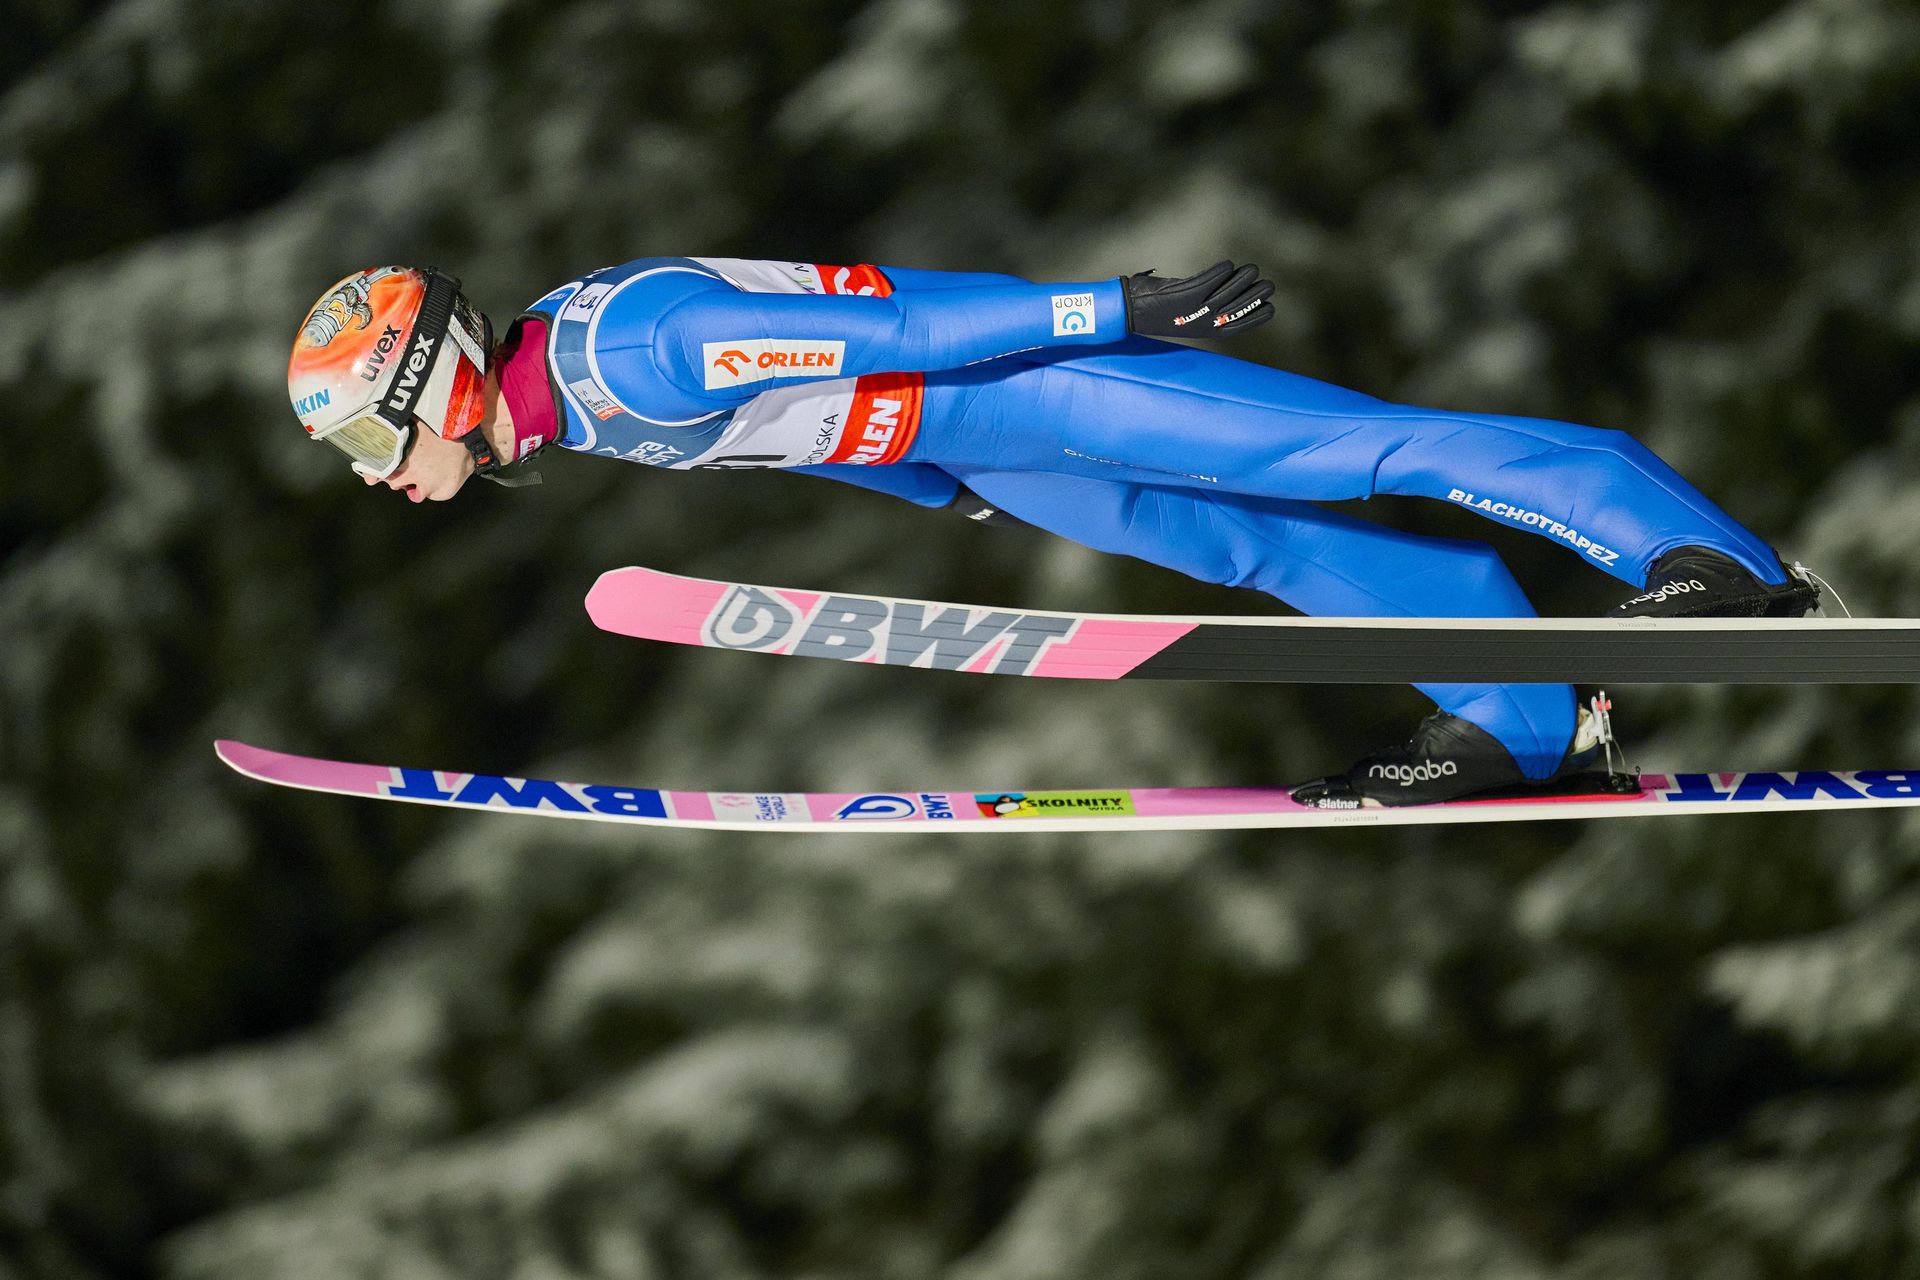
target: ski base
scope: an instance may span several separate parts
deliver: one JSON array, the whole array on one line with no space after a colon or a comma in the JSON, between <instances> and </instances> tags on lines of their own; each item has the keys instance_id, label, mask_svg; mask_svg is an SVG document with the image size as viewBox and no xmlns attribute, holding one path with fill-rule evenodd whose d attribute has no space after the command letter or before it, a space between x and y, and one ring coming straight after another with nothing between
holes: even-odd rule
<instances>
[{"instance_id":1,"label":"ski base","mask_svg":"<svg viewBox=\"0 0 1920 1280\"><path fill-rule=\"evenodd\" d=\"M344 762L277 752L226 739L215 743L220 760L247 777L272 784L334 794L485 811L659 827L806 833L1106 831L1387 826L1709 814L1863 810L1920 805L1920 771L1641 774L1623 791L1599 787L1569 794L1493 796L1419 806L1314 808L1293 801L1287 788L1118 788L1103 790L911 791L827 793L670 791Z\"/></svg>"},{"instance_id":2,"label":"ski base","mask_svg":"<svg viewBox=\"0 0 1920 1280\"><path fill-rule=\"evenodd\" d=\"M603 573L585 599L594 624L611 633L675 644L854 662L1044 678L1323 683L1485 682L1631 684L1708 683L1905 683L1920 680L1920 619L1588 618L1341 618L1274 616L1142 616L999 609L945 602L768 587L683 576L635 566Z\"/></svg>"}]
</instances>

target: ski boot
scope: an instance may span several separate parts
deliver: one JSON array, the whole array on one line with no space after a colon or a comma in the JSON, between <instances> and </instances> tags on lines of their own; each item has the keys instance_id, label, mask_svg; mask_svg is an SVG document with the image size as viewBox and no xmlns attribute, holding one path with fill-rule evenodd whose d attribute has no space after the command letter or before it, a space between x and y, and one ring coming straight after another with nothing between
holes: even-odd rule
<instances>
[{"instance_id":1,"label":"ski boot","mask_svg":"<svg viewBox=\"0 0 1920 1280\"><path fill-rule=\"evenodd\" d=\"M1615 607L1608 617L1764 617L1795 618L1809 615L1817 609L1821 591L1809 571L1798 565L1786 569L1786 582L1768 585L1724 553L1697 546L1674 548L1657 559L1649 572L1647 590Z\"/></svg>"},{"instance_id":2,"label":"ski boot","mask_svg":"<svg viewBox=\"0 0 1920 1280\"><path fill-rule=\"evenodd\" d=\"M1297 803L1319 808L1358 808L1370 803L1383 806L1419 805L1469 798L1610 793L1634 790L1638 783L1614 767L1609 702L1603 692L1580 710L1569 748L1554 773L1545 779L1528 779L1520 770L1511 753L1490 734L1468 720L1441 711L1429 715L1407 742L1366 756L1345 772L1304 784L1290 793Z\"/></svg>"}]
</instances>

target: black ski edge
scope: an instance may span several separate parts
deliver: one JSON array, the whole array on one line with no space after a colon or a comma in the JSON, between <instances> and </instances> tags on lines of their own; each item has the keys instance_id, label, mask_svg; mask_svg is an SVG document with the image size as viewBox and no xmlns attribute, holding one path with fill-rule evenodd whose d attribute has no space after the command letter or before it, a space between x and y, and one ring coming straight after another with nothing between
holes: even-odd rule
<instances>
[{"instance_id":1,"label":"black ski edge","mask_svg":"<svg viewBox=\"0 0 1920 1280\"><path fill-rule=\"evenodd\" d=\"M1227 624L1197 628L1135 666L1125 678L1197 681L1262 681L1304 683L1428 683L1451 682L1660 684L1677 683L1907 683L1920 681L1920 631L1850 633L1820 637L1734 633L1714 637L1714 652L1704 652L1698 636L1556 634L1550 637L1462 637L1458 631L1406 629L1387 635L1368 629L1318 628L1277 638L1270 629Z\"/></svg>"}]
</instances>

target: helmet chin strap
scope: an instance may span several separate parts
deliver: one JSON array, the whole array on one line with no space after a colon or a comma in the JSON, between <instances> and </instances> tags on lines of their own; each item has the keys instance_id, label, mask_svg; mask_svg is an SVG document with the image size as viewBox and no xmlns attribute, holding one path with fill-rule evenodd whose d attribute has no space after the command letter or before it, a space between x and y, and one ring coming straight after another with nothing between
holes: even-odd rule
<instances>
[{"instance_id":1,"label":"helmet chin strap","mask_svg":"<svg viewBox=\"0 0 1920 1280\"><path fill-rule=\"evenodd\" d=\"M502 474L504 468L510 465L496 458L485 430L485 414L482 420L459 439L474 459L477 474L493 483L510 488L527 487L544 483L538 471L518 467L513 474ZM482 312L479 317L482 327L480 350L487 355L486 364L492 365L496 359L493 329L490 319ZM483 366L483 376L494 376L493 371Z\"/></svg>"},{"instance_id":2,"label":"helmet chin strap","mask_svg":"<svg viewBox=\"0 0 1920 1280\"><path fill-rule=\"evenodd\" d=\"M511 474L501 474L506 465L497 460L482 426L477 425L458 440L474 458L477 474L490 481L505 487L525 487L544 483L538 471Z\"/></svg>"}]
</instances>

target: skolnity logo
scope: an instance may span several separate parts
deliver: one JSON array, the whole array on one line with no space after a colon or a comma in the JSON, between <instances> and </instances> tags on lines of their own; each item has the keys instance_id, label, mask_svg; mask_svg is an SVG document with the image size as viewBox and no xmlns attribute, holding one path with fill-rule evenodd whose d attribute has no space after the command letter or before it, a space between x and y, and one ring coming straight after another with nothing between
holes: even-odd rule
<instances>
[{"instance_id":1,"label":"skolnity logo","mask_svg":"<svg viewBox=\"0 0 1920 1280\"><path fill-rule=\"evenodd\" d=\"M744 339L730 342L712 342L703 344L705 387L711 389L737 386L778 377L839 377L844 364L845 342L790 339Z\"/></svg>"},{"instance_id":2,"label":"skolnity logo","mask_svg":"<svg viewBox=\"0 0 1920 1280\"><path fill-rule=\"evenodd\" d=\"M1447 499L1523 527L1531 528L1567 542L1576 549L1603 564L1615 564L1618 559L1618 552L1594 541L1577 530L1538 512L1504 501L1482 497L1455 487L1448 492Z\"/></svg>"},{"instance_id":3,"label":"skolnity logo","mask_svg":"<svg viewBox=\"0 0 1920 1280\"><path fill-rule=\"evenodd\" d=\"M803 596L797 601L759 587L737 586L729 590L702 623L702 640L717 647L943 669L1026 675L1049 646L1071 636L1079 625L1071 618L841 595Z\"/></svg>"},{"instance_id":4,"label":"skolnity logo","mask_svg":"<svg viewBox=\"0 0 1920 1280\"><path fill-rule=\"evenodd\" d=\"M1018 793L983 793L974 795L975 802L982 816L992 818L1031 818L1075 815L1128 816L1136 812L1130 792L1049 791Z\"/></svg>"},{"instance_id":5,"label":"skolnity logo","mask_svg":"<svg viewBox=\"0 0 1920 1280\"><path fill-rule=\"evenodd\" d=\"M1387 765L1377 764L1369 767L1368 776L1396 782L1403 787L1411 786L1416 782L1432 781L1457 775L1458 771L1457 765L1449 760L1436 762L1428 758L1416 765L1391 764Z\"/></svg>"}]
</instances>

